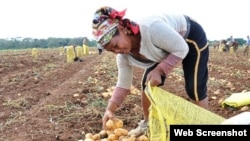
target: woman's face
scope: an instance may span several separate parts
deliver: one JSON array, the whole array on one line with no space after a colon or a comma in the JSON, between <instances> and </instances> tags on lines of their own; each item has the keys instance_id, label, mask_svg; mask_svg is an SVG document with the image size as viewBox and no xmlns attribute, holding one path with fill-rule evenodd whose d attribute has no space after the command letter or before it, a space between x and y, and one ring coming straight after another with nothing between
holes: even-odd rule
<instances>
[{"instance_id":1,"label":"woman's face","mask_svg":"<svg viewBox=\"0 0 250 141\"><path fill-rule=\"evenodd\" d=\"M130 53L131 49L131 41L129 37L124 33L124 28L122 27L118 27L117 33L115 34L108 44L107 43L104 47L105 50L110 51L116 54L126 54Z\"/></svg>"}]
</instances>

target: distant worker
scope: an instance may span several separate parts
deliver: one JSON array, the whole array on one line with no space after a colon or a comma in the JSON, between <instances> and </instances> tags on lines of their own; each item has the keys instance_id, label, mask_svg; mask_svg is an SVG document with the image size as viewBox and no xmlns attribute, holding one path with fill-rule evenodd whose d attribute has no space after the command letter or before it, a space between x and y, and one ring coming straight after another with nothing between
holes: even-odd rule
<instances>
[{"instance_id":1,"label":"distant worker","mask_svg":"<svg viewBox=\"0 0 250 141\"><path fill-rule=\"evenodd\" d=\"M230 36L230 41L233 42L234 42L234 40L233 36Z\"/></svg>"},{"instance_id":2,"label":"distant worker","mask_svg":"<svg viewBox=\"0 0 250 141\"><path fill-rule=\"evenodd\" d=\"M234 40L233 36L231 34L229 42L227 44L230 46L233 44Z\"/></svg>"},{"instance_id":3,"label":"distant worker","mask_svg":"<svg viewBox=\"0 0 250 141\"><path fill-rule=\"evenodd\" d=\"M247 35L246 46L244 50L244 54L242 55L247 56L248 56L249 53L250 41L249 35Z\"/></svg>"},{"instance_id":4,"label":"distant worker","mask_svg":"<svg viewBox=\"0 0 250 141\"><path fill-rule=\"evenodd\" d=\"M101 55L103 50L103 49L100 44L97 43L97 47L99 55Z\"/></svg>"},{"instance_id":5,"label":"distant worker","mask_svg":"<svg viewBox=\"0 0 250 141\"><path fill-rule=\"evenodd\" d=\"M64 52L66 55L67 51L68 46L64 46L63 49L64 47Z\"/></svg>"}]
</instances>

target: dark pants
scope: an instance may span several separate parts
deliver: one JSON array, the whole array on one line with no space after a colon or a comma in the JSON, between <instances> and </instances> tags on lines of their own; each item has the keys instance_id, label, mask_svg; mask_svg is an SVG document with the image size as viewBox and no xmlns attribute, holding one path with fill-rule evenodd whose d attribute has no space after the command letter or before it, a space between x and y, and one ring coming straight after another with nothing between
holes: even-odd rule
<instances>
[{"instance_id":1,"label":"dark pants","mask_svg":"<svg viewBox=\"0 0 250 141\"><path fill-rule=\"evenodd\" d=\"M209 49L207 43L207 38L205 33L202 27L196 22L192 20L189 21L191 25L189 34L186 40L186 43L187 41L189 47L189 51L182 63L183 65L184 74L185 82L185 86L187 93L191 99L196 101L200 101L206 98L207 96L207 89L208 71L208 67Z\"/></svg>"},{"instance_id":2,"label":"dark pants","mask_svg":"<svg viewBox=\"0 0 250 141\"><path fill-rule=\"evenodd\" d=\"M185 88L188 95L191 99L196 101L200 101L207 97L207 90L208 70L208 66L209 48L208 48L206 35L203 29L198 23L194 21L189 19L190 25L190 30L188 35L186 39L186 41L189 47L189 51L187 55L184 59L182 63L183 65L184 76L185 82ZM145 84L148 73L152 70L157 66L157 64L152 67L147 69L144 73L142 82L142 86L143 90L144 90L146 86ZM158 86L164 85L165 77L166 76L162 76L162 83Z\"/></svg>"},{"instance_id":3,"label":"dark pants","mask_svg":"<svg viewBox=\"0 0 250 141\"><path fill-rule=\"evenodd\" d=\"M103 54L102 53L102 49L100 49L98 48L99 55Z\"/></svg>"}]
</instances>

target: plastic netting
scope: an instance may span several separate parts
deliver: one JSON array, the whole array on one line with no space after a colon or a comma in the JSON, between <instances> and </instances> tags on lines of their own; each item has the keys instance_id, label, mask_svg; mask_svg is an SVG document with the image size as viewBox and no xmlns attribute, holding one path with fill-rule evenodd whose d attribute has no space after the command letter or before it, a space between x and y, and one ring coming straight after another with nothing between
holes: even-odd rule
<instances>
[{"instance_id":1,"label":"plastic netting","mask_svg":"<svg viewBox=\"0 0 250 141\"><path fill-rule=\"evenodd\" d=\"M71 46L67 48L67 63L70 63L74 62L74 58L76 57L76 54L75 54L73 46Z\"/></svg>"},{"instance_id":2,"label":"plastic netting","mask_svg":"<svg viewBox=\"0 0 250 141\"><path fill-rule=\"evenodd\" d=\"M212 112L198 106L188 101L183 98L173 94L160 88L161 87L151 87L149 83L145 91L147 96L151 102L151 106L149 110L150 111L149 118L149 135L150 141L169 141L170 137L169 133L170 125L174 124L176 125L199 124L219 124L226 119Z\"/></svg>"}]
</instances>

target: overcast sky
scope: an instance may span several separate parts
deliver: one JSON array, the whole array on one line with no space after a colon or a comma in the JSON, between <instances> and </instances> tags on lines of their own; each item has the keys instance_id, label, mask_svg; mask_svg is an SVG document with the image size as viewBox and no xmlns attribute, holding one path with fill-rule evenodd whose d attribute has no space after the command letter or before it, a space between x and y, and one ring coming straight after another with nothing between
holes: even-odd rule
<instances>
[{"instance_id":1,"label":"overcast sky","mask_svg":"<svg viewBox=\"0 0 250 141\"><path fill-rule=\"evenodd\" d=\"M56 37L67 37L71 38L78 37L87 37L93 39L91 25L94 11L101 6L110 6L119 10L127 9L126 17L136 21L145 15L149 15L153 13L161 12L187 14L197 20L203 27L206 31L209 40L218 40L228 38L232 35L236 38L245 38L250 32L249 5L247 0L144 0L146 1L140 0L0 0L0 38L21 37L41 38Z\"/></svg>"}]
</instances>

